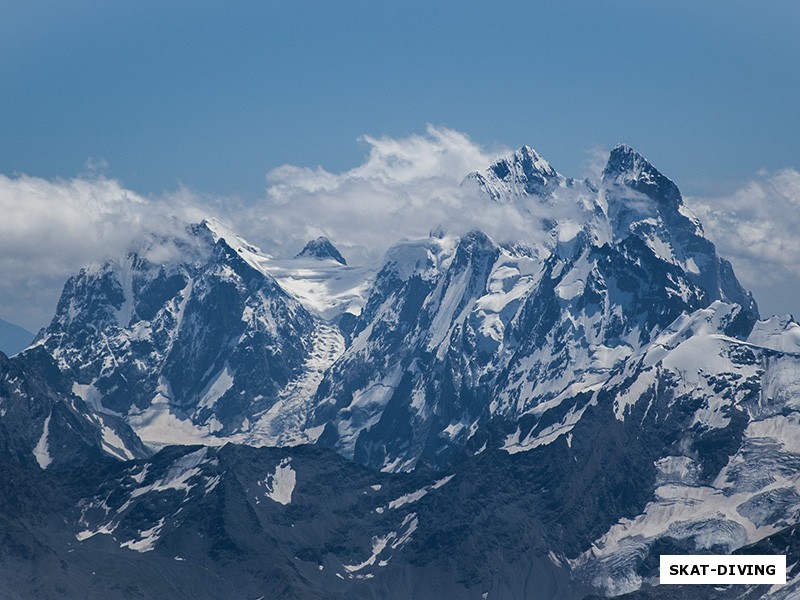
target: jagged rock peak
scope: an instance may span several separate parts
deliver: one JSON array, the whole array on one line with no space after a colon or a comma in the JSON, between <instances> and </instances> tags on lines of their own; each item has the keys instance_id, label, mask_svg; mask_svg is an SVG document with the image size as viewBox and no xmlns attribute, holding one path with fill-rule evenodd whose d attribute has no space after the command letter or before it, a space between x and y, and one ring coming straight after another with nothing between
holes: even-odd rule
<instances>
[{"instance_id":1,"label":"jagged rock peak","mask_svg":"<svg viewBox=\"0 0 800 600\"><path fill-rule=\"evenodd\" d=\"M612 150L602 175L603 181L614 181L620 183L624 183L628 181L637 179L644 174L654 172L658 172L648 160L635 150L626 144L620 142Z\"/></svg>"},{"instance_id":2,"label":"jagged rock peak","mask_svg":"<svg viewBox=\"0 0 800 600\"><path fill-rule=\"evenodd\" d=\"M497 248L496 244L483 232L479 230L471 230L463 235L460 240L458 247L471 253L482 252L489 250L493 250Z\"/></svg>"},{"instance_id":3,"label":"jagged rock peak","mask_svg":"<svg viewBox=\"0 0 800 600\"><path fill-rule=\"evenodd\" d=\"M635 150L626 144L620 143L612 149L607 163L602 174L602 180L605 185L625 185L648 196L676 205L682 204L681 195L676 185L659 171L651 162Z\"/></svg>"},{"instance_id":4,"label":"jagged rock peak","mask_svg":"<svg viewBox=\"0 0 800 600\"><path fill-rule=\"evenodd\" d=\"M493 264L497 257L500 248L484 233L478 230L472 230L461 237L455 252L454 265L464 267L470 264L484 263Z\"/></svg>"},{"instance_id":5,"label":"jagged rock peak","mask_svg":"<svg viewBox=\"0 0 800 600\"><path fill-rule=\"evenodd\" d=\"M663 178L664 176L655 168L651 162L638 152L626 144L620 143L612 149L602 175L603 182L608 183L627 184L642 181L652 181L655 177Z\"/></svg>"},{"instance_id":6,"label":"jagged rock peak","mask_svg":"<svg viewBox=\"0 0 800 600\"><path fill-rule=\"evenodd\" d=\"M328 259L332 259L343 265L347 265L346 261L337 249L326 236L321 236L309 241L295 258L310 257L322 260Z\"/></svg>"},{"instance_id":7,"label":"jagged rock peak","mask_svg":"<svg viewBox=\"0 0 800 600\"><path fill-rule=\"evenodd\" d=\"M489 168L499 179L508 180L513 174L517 179L522 174L527 180L534 176L557 177L557 173L549 163L537 152L532 148L524 144L522 147L509 156L500 159Z\"/></svg>"},{"instance_id":8,"label":"jagged rock peak","mask_svg":"<svg viewBox=\"0 0 800 600\"><path fill-rule=\"evenodd\" d=\"M475 180L495 201L506 201L512 198L521 198L532 195L544 197L555 187L566 181L544 158L533 149L526 145L509 155L499 159L485 170L472 173L467 176L467 180Z\"/></svg>"}]
</instances>

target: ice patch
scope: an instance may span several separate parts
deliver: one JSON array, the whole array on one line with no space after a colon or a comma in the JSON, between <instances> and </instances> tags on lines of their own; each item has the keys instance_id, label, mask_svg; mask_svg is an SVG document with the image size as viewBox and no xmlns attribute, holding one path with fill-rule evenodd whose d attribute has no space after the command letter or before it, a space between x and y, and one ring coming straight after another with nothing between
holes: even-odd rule
<instances>
[{"instance_id":1,"label":"ice patch","mask_svg":"<svg viewBox=\"0 0 800 600\"><path fill-rule=\"evenodd\" d=\"M159 492L169 490L183 491L187 493L194 487L188 483L190 479L200 474L199 465L204 461L208 448L202 448L175 460L167 470L164 476L151 484L134 489L130 495L131 499L138 497L151 492Z\"/></svg>"},{"instance_id":2,"label":"ice patch","mask_svg":"<svg viewBox=\"0 0 800 600\"><path fill-rule=\"evenodd\" d=\"M101 405L102 393L92 384L80 384L76 382L73 384L72 393L76 395L97 412L102 412L113 413L112 412Z\"/></svg>"},{"instance_id":3,"label":"ice patch","mask_svg":"<svg viewBox=\"0 0 800 600\"><path fill-rule=\"evenodd\" d=\"M410 493L404 495L392 501L388 504L388 508L393 510L401 507L407 504L413 503L419 500L429 493L431 490L435 490L440 488L449 482L455 475L448 475L432 484Z\"/></svg>"},{"instance_id":4,"label":"ice patch","mask_svg":"<svg viewBox=\"0 0 800 600\"><path fill-rule=\"evenodd\" d=\"M76 539L81 542L92 537L96 535L112 535L115 528L111 523L104 525L93 531L91 530L84 530L76 534Z\"/></svg>"},{"instance_id":5,"label":"ice patch","mask_svg":"<svg viewBox=\"0 0 800 600\"><path fill-rule=\"evenodd\" d=\"M198 404L198 408L212 408L216 403L232 386L234 382L233 374L226 362L224 368L220 371L217 377L208 385L201 398Z\"/></svg>"},{"instance_id":6,"label":"ice patch","mask_svg":"<svg viewBox=\"0 0 800 600\"><path fill-rule=\"evenodd\" d=\"M104 450L114 456L123 460L129 460L135 458L134 454L127 448L124 442L113 429L104 423L103 422L102 431L102 440L101 442Z\"/></svg>"},{"instance_id":7,"label":"ice patch","mask_svg":"<svg viewBox=\"0 0 800 600\"><path fill-rule=\"evenodd\" d=\"M234 440L214 436L211 426L200 427L193 424L190 420L181 418L172 412L172 408L162 386L149 407L144 412L137 412L135 408L128 414L127 421L144 443L152 447L159 448L165 445L191 445L200 444L210 446L218 446Z\"/></svg>"},{"instance_id":8,"label":"ice patch","mask_svg":"<svg viewBox=\"0 0 800 600\"><path fill-rule=\"evenodd\" d=\"M455 474L451 474L433 483L430 487L430 489L438 489L445 485L446 484L451 480L453 479L454 475Z\"/></svg>"},{"instance_id":9,"label":"ice patch","mask_svg":"<svg viewBox=\"0 0 800 600\"><path fill-rule=\"evenodd\" d=\"M265 496L282 505L287 505L291 503L293 493L296 483L296 473L291 466L291 458L283 458L276 467L274 473L268 476L263 482L259 480L258 485L266 488Z\"/></svg>"},{"instance_id":10,"label":"ice patch","mask_svg":"<svg viewBox=\"0 0 800 600\"><path fill-rule=\"evenodd\" d=\"M532 450L537 447L550 444L557 440L560 436L569 434L570 436L567 440L569 446L571 446L571 431L580 420L588 406L593 405L595 401L592 401L579 409L575 406L570 409L561 421L544 428L534 436L528 435L525 439L520 440L521 431L518 428L516 432L507 437L502 449L511 454Z\"/></svg>"},{"instance_id":11,"label":"ice patch","mask_svg":"<svg viewBox=\"0 0 800 600\"><path fill-rule=\"evenodd\" d=\"M135 474L130 476L137 484L141 484L144 480L147 474L150 465L146 464L139 473Z\"/></svg>"},{"instance_id":12,"label":"ice patch","mask_svg":"<svg viewBox=\"0 0 800 600\"><path fill-rule=\"evenodd\" d=\"M428 493L428 488L426 487L400 497L390 502L388 506L389 509L396 509L408 504L418 501Z\"/></svg>"},{"instance_id":13,"label":"ice patch","mask_svg":"<svg viewBox=\"0 0 800 600\"><path fill-rule=\"evenodd\" d=\"M457 436L466 426L463 422L455 422L457 423L452 423L445 428L443 432L447 437L454 440Z\"/></svg>"},{"instance_id":14,"label":"ice patch","mask_svg":"<svg viewBox=\"0 0 800 600\"><path fill-rule=\"evenodd\" d=\"M164 525L165 519L162 517L156 525L149 529L140 532L138 540L130 540L120 544L120 548L127 548L142 553L152 551L155 546L155 542L159 539L161 530Z\"/></svg>"},{"instance_id":15,"label":"ice patch","mask_svg":"<svg viewBox=\"0 0 800 600\"><path fill-rule=\"evenodd\" d=\"M651 371L645 371L639 377L631 386L622 393L617 396L614 401L614 413L616 418L620 421L624 421L626 412L629 406L634 405L644 393L648 391L655 383L655 374Z\"/></svg>"},{"instance_id":16,"label":"ice patch","mask_svg":"<svg viewBox=\"0 0 800 600\"><path fill-rule=\"evenodd\" d=\"M586 272L585 265L581 264L582 268L573 268L564 276L560 283L556 286L555 291L558 296L563 300L570 300L580 296L584 293Z\"/></svg>"},{"instance_id":17,"label":"ice patch","mask_svg":"<svg viewBox=\"0 0 800 600\"><path fill-rule=\"evenodd\" d=\"M52 458L49 452L48 440L51 415L48 415L44 422L42 433L33 451L34 456L41 469L46 469L52 462Z\"/></svg>"},{"instance_id":18,"label":"ice patch","mask_svg":"<svg viewBox=\"0 0 800 600\"><path fill-rule=\"evenodd\" d=\"M401 531L404 527L406 530L399 534L395 531L392 531L383 536L377 536L372 538L372 551L370 556L364 561L360 563L352 565L343 565L345 569L352 574L370 566L376 565L382 567L388 565L388 558L379 562L378 559L385 550L400 548L410 540L412 535L416 531L419 522L416 513L409 513L404 519L400 526Z\"/></svg>"}]
</instances>

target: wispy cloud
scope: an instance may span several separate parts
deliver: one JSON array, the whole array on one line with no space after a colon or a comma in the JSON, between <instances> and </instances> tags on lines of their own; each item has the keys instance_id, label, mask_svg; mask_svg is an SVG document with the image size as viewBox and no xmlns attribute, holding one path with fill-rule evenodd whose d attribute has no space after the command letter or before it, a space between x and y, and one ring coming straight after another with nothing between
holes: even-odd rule
<instances>
[{"instance_id":1,"label":"wispy cloud","mask_svg":"<svg viewBox=\"0 0 800 600\"><path fill-rule=\"evenodd\" d=\"M86 264L122 254L143 231L162 231L175 228L173 216L184 222L199 217L205 212L197 204L194 196L183 190L156 201L150 200L122 186L117 180L86 174L79 178L49 180L23 175L12 177L0 175L0 304L0 315L30 328L38 328L48 321L65 280Z\"/></svg>"},{"instance_id":2,"label":"wispy cloud","mask_svg":"<svg viewBox=\"0 0 800 600\"><path fill-rule=\"evenodd\" d=\"M735 192L725 196L688 198L687 201L704 226L707 236L714 241L720 254L732 261L739 277L754 293L763 313L791 312L800 317L800 202L800 171L789 168L773 173L762 172Z\"/></svg>"},{"instance_id":3,"label":"wispy cloud","mask_svg":"<svg viewBox=\"0 0 800 600\"><path fill-rule=\"evenodd\" d=\"M604 146L597 145L585 151L585 158L582 167L582 176L594 182L599 182L609 157L610 149Z\"/></svg>"},{"instance_id":4,"label":"wispy cloud","mask_svg":"<svg viewBox=\"0 0 800 600\"><path fill-rule=\"evenodd\" d=\"M322 234L330 236L354 261L374 259L399 238L425 236L432 228L465 229L482 226L486 230L512 228L516 220L509 209L478 215L460 185L465 173L485 167L504 150L488 151L458 131L430 126L424 135L412 135L400 139L364 136L368 151L364 163L344 173L287 165L272 170L267 176L267 188L263 199L247 202L240 199L203 196L185 187L159 198L146 198L103 174L107 165L102 161L90 161L85 172L73 179L48 180L24 175L0 178L0 316L34 329L48 322L64 281L84 265L122 254L143 231L175 228L175 222L193 222L212 215L230 223L241 234L276 255L292 255L310 238Z\"/></svg>"},{"instance_id":5,"label":"wispy cloud","mask_svg":"<svg viewBox=\"0 0 800 600\"><path fill-rule=\"evenodd\" d=\"M434 229L459 234L474 229L481 229L499 242L520 241L536 242L549 240L549 234L538 224L541 219L581 219L584 208L578 190L561 189L559 194L569 196L548 204L529 203L525 205L489 202L471 183L461 184L468 173L486 168L498 158L512 151L505 148L487 150L462 133L441 127L428 126L426 134L398 138L361 138L370 148L364 163L343 173L285 165L268 172L266 201L255 206L250 218L242 222L240 230L268 251L296 251L311 237L325 235L332 239L352 263L377 259L388 247L401 239L425 237Z\"/></svg>"},{"instance_id":6,"label":"wispy cloud","mask_svg":"<svg viewBox=\"0 0 800 600\"><path fill-rule=\"evenodd\" d=\"M332 173L321 168L314 169L285 165L270 171L267 176L268 187L265 201L256 205L248 236L259 238L258 228L274 238L260 240L262 244L276 248L299 248L309 238L323 234L329 237L356 261L377 256L392 243L404 237L426 236L431 229L442 227L452 230L479 227L495 229L504 221L513 219L508 210L487 210L478 215L474 209L474 193L459 186L467 173L484 168L507 150L487 151L463 134L449 129L429 126L425 135L412 135L399 139L362 137L370 150L363 164L342 173Z\"/></svg>"},{"instance_id":7,"label":"wispy cloud","mask_svg":"<svg viewBox=\"0 0 800 600\"><path fill-rule=\"evenodd\" d=\"M221 219L251 241L274 255L291 256L309 239L322 234L332 238L352 264L375 259L399 239L421 237L438 228L457 233L479 228L501 242L536 236L535 217L512 204L494 204L477 195L472 187L461 185L466 173L485 168L508 149L486 149L461 132L430 125L424 134L398 138L362 137L368 151L362 164L340 173L314 168L285 165L268 172L264 198L253 201L205 196L184 187L159 198L144 197L105 175L102 161L75 179L49 180L26 176L0 176L0 316L33 329L48 322L64 281L86 264L122 254L143 231L176 230L178 223L195 222L210 215ZM775 173L762 173L736 192L727 196L686 199L723 255L731 259L743 283L755 292L763 313L798 311L800 303L800 235L800 171L788 169ZM572 201L548 207L550 218L580 218ZM605 151L590 150L589 174L595 175L605 160Z\"/></svg>"}]
</instances>

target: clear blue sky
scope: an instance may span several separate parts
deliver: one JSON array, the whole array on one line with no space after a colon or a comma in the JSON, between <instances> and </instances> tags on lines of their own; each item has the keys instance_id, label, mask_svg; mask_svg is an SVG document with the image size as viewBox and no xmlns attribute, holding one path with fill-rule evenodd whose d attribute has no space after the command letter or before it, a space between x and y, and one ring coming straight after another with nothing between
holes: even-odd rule
<instances>
[{"instance_id":1,"label":"clear blue sky","mask_svg":"<svg viewBox=\"0 0 800 600\"><path fill-rule=\"evenodd\" d=\"M481 144L533 145L566 175L580 175L587 149L626 141L644 153L687 192L703 193L741 181L759 170L800 166L800 4L796 0L755 2L728 0L679 1L423 2L414 0L209 2L205 1L70 2L5 0L0 13L0 173L68 177L83 172L87 159L106 160L109 174L141 193L157 193L182 183L200 192L261 196L266 171L282 163L344 169L359 164L365 150L354 141L361 134L400 136L423 131L427 122L464 131Z\"/></svg>"}]
</instances>

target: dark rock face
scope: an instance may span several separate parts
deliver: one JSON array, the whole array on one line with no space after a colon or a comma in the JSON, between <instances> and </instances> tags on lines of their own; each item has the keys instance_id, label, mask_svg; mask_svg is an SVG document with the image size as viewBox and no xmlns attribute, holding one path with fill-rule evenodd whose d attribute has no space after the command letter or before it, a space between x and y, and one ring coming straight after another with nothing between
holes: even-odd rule
<instances>
[{"instance_id":1,"label":"dark rock face","mask_svg":"<svg viewBox=\"0 0 800 600\"><path fill-rule=\"evenodd\" d=\"M314 319L300 304L283 291L271 277L249 264L233 247L203 224L188 231L189 241L169 241L177 246L179 260L158 264L139 254L129 254L122 263L111 261L68 280L54 318L44 334L43 344L80 385L93 387L104 409L123 415L146 410L161 397L172 411L217 433L238 430L249 418L272 405L278 391L297 375L310 350L309 337L315 326Z\"/></svg>"},{"instance_id":2,"label":"dark rock face","mask_svg":"<svg viewBox=\"0 0 800 600\"><path fill-rule=\"evenodd\" d=\"M649 242L661 242L663 257L681 265L690 279L707 292L709 300L721 300L738 304L746 308L754 321L758 316L755 300L743 288L736 279L729 262L717 256L714 244L703 236L702 226L687 210L677 186L634 150L624 144L613 149L602 175L611 220L617 237L624 237L633 233Z\"/></svg>"},{"instance_id":3,"label":"dark rock face","mask_svg":"<svg viewBox=\"0 0 800 600\"><path fill-rule=\"evenodd\" d=\"M365 598L384 597L481 598L488 592L500 597L579 599L579 589L564 569L549 558L541 537L542 525L530 509L536 498L509 496L514 486L502 484L503 494L487 495L486 481L471 481L471 471L434 478L417 474L381 474L358 466L327 450L301 446L290 449L252 448L229 445L218 449L199 447L166 448L149 460L106 464L92 471L50 474L49 480L33 479L18 468L4 471L37 483L31 505L14 506L15 497L2 489L0 526L6 535L12 534L16 544L5 544L0 559L3 569L0 587L9 596L70 597L172 597L216 598L220 597ZM507 456L493 466L493 473L504 473ZM481 533L489 526L499 533L487 539ZM513 504L502 506L498 501L514 497ZM39 573L31 579L24 576L25 571Z\"/></svg>"},{"instance_id":4,"label":"dark rock face","mask_svg":"<svg viewBox=\"0 0 800 600\"><path fill-rule=\"evenodd\" d=\"M146 456L147 452L139 439L125 422L112 416L94 412L78 397L72 393L70 380L61 373L52 358L38 345L11 359L0 354L0 440L3 456L30 468L58 470L90 465L105 460L110 456L119 459L129 459Z\"/></svg>"}]
</instances>

